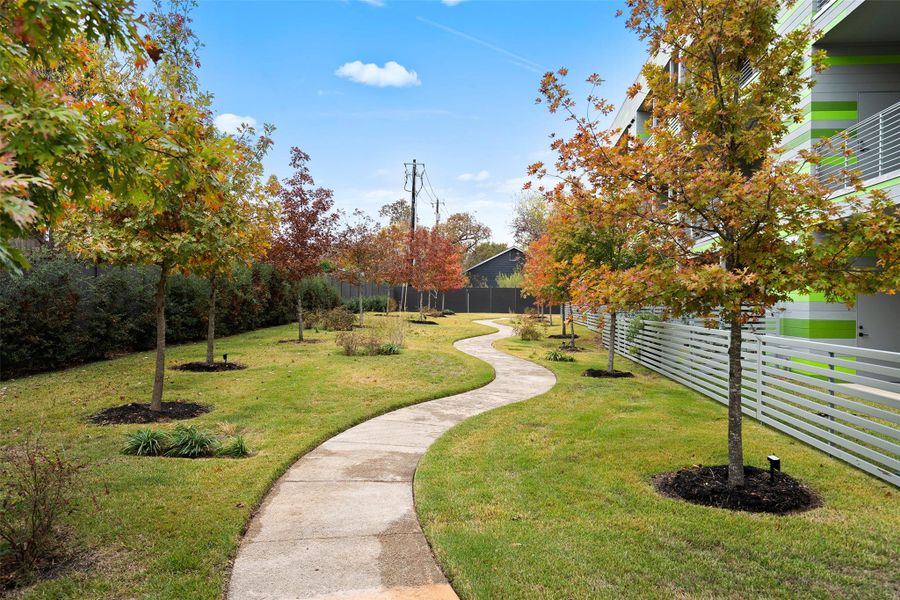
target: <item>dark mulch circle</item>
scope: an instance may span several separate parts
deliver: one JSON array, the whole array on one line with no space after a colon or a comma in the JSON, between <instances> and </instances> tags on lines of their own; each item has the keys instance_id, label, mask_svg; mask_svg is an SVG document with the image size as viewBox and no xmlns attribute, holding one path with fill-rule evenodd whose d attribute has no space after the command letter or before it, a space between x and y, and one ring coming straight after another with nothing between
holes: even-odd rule
<instances>
[{"instance_id":1,"label":"dark mulch circle","mask_svg":"<svg viewBox=\"0 0 900 600\"><path fill-rule=\"evenodd\" d=\"M584 349L573 345L567 344L561 344L558 349L561 351L574 353L586 351Z\"/></svg>"},{"instance_id":2,"label":"dark mulch circle","mask_svg":"<svg viewBox=\"0 0 900 600\"><path fill-rule=\"evenodd\" d=\"M211 372L230 371L246 369L248 366L241 363L231 362L215 362L211 364L199 361L197 362L191 362L170 367L175 370L195 372Z\"/></svg>"},{"instance_id":3,"label":"dark mulch circle","mask_svg":"<svg viewBox=\"0 0 900 600\"><path fill-rule=\"evenodd\" d=\"M635 376L630 372L625 372L616 370L612 371L601 369L592 369L590 368L585 370L581 375L585 377L604 378L629 378Z\"/></svg>"},{"instance_id":4,"label":"dark mulch circle","mask_svg":"<svg viewBox=\"0 0 900 600\"><path fill-rule=\"evenodd\" d=\"M433 325L438 325L438 323L434 321L424 320L416 320L410 319L409 322L414 324Z\"/></svg>"},{"instance_id":5,"label":"dark mulch circle","mask_svg":"<svg viewBox=\"0 0 900 600\"><path fill-rule=\"evenodd\" d=\"M550 339L566 339L564 340L572 339L572 336L568 334L564 335L565 334L553 334L546 336ZM577 339L581 337L577 333L573 338Z\"/></svg>"},{"instance_id":6,"label":"dark mulch circle","mask_svg":"<svg viewBox=\"0 0 900 600\"><path fill-rule=\"evenodd\" d=\"M301 341L296 339L285 339L281 340L278 340L277 344L314 344L321 343L325 340L317 339L305 339Z\"/></svg>"},{"instance_id":7,"label":"dark mulch circle","mask_svg":"<svg viewBox=\"0 0 900 600\"><path fill-rule=\"evenodd\" d=\"M142 424L194 418L210 411L211 407L191 402L179 402L162 402L162 411L158 412L151 411L149 403L133 403L107 408L89 417L90 422L100 425L127 424Z\"/></svg>"},{"instance_id":8,"label":"dark mulch circle","mask_svg":"<svg viewBox=\"0 0 900 600\"><path fill-rule=\"evenodd\" d=\"M811 490L789 475L776 471L774 479L770 479L769 471L751 466L744 466L745 484L742 488L729 489L727 483L727 464L707 467L699 466L654 476L653 482L658 492L666 496L681 499L695 504L748 512L785 514L813 509L821 505L819 497Z\"/></svg>"}]
</instances>

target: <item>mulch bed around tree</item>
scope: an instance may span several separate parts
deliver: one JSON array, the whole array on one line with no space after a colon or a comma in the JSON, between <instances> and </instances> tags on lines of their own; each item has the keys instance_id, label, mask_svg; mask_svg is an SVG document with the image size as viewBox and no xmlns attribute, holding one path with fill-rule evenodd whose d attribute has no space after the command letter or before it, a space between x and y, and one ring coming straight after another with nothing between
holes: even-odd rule
<instances>
[{"instance_id":1,"label":"mulch bed around tree","mask_svg":"<svg viewBox=\"0 0 900 600\"><path fill-rule=\"evenodd\" d=\"M811 490L789 475L776 471L771 481L769 471L751 466L744 466L745 484L742 488L729 489L727 483L727 464L707 467L699 466L654 476L653 482L658 492L665 496L681 499L696 504L741 511L783 514L805 511L822 505L819 497Z\"/></svg>"},{"instance_id":2,"label":"mulch bed around tree","mask_svg":"<svg viewBox=\"0 0 900 600\"><path fill-rule=\"evenodd\" d=\"M546 336L550 339L572 339L572 336L568 334L553 334ZM577 333L574 337L576 340L580 337Z\"/></svg>"},{"instance_id":3,"label":"mulch bed around tree","mask_svg":"<svg viewBox=\"0 0 900 600\"><path fill-rule=\"evenodd\" d=\"M142 424L194 418L210 411L211 407L191 402L162 402L162 411L158 412L151 411L149 403L133 403L107 408L89 417L90 422L100 425L127 424Z\"/></svg>"},{"instance_id":4,"label":"mulch bed around tree","mask_svg":"<svg viewBox=\"0 0 900 600\"><path fill-rule=\"evenodd\" d=\"M576 346L564 343L560 345L558 349L561 351L574 353L586 351L584 349Z\"/></svg>"},{"instance_id":5,"label":"mulch bed around tree","mask_svg":"<svg viewBox=\"0 0 900 600\"><path fill-rule=\"evenodd\" d=\"M241 363L231 362L215 362L211 364L202 361L192 362L177 365L170 368L177 370L195 372L211 372L230 371L246 369L248 366Z\"/></svg>"},{"instance_id":6,"label":"mulch bed around tree","mask_svg":"<svg viewBox=\"0 0 900 600\"><path fill-rule=\"evenodd\" d=\"M601 369L592 369L590 368L585 370L581 375L585 377L604 378L629 378L635 376L630 372L625 372L616 370L612 371Z\"/></svg>"},{"instance_id":7,"label":"mulch bed around tree","mask_svg":"<svg viewBox=\"0 0 900 600\"><path fill-rule=\"evenodd\" d=\"M409 322L414 324L433 325L438 325L438 323L434 321L424 320L418 320L410 319Z\"/></svg>"},{"instance_id":8,"label":"mulch bed around tree","mask_svg":"<svg viewBox=\"0 0 900 600\"><path fill-rule=\"evenodd\" d=\"M296 339L285 339L281 340L278 340L277 344L314 344L321 343L325 340L317 339L305 339L301 341Z\"/></svg>"}]
</instances>

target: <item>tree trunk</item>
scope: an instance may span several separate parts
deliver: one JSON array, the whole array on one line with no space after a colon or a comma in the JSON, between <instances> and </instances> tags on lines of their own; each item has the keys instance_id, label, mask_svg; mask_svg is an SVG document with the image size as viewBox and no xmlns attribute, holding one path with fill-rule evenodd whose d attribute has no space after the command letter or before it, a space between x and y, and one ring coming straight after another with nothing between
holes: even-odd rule
<instances>
[{"instance_id":1,"label":"tree trunk","mask_svg":"<svg viewBox=\"0 0 900 600\"><path fill-rule=\"evenodd\" d=\"M565 304L563 301L560 305L562 328L562 333L563 339L566 335L567 331L566 323L565 308Z\"/></svg>"},{"instance_id":2,"label":"tree trunk","mask_svg":"<svg viewBox=\"0 0 900 600\"><path fill-rule=\"evenodd\" d=\"M358 292L359 314L359 325L362 326L364 317L363 314L363 305L362 286L361 282L358 286Z\"/></svg>"},{"instance_id":3,"label":"tree trunk","mask_svg":"<svg viewBox=\"0 0 900 600\"><path fill-rule=\"evenodd\" d=\"M207 344L206 361L211 366L214 362L215 325L216 305L217 279L214 275L209 281L210 287L208 314Z\"/></svg>"},{"instance_id":4,"label":"tree trunk","mask_svg":"<svg viewBox=\"0 0 900 600\"><path fill-rule=\"evenodd\" d=\"M169 272L169 267L165 264L161 269L155 297L156 337L156 354L154 382L150 407L152 411L161 411L165 368L165 344L166 328L165 315L166 289Z\"/></svg>"},{"instance_id":5,"label":"tree trunk","mask_svg":"<svg viewBox=\"0 0 900 600\"><path fill-rule=\"evenodd\" d=\"M552 317L552 304L548 303L547 306L547 310L549 322L549 326L551 327L553 326Z\"/></svg>"},{"instance_id":6,"label":"tree trunk","mask_svg":"<svg viewBox=\"0 0 900 600\"><path fill-rule=\"evenodd\" d=\"M297 305L298 327L298 341L304 341L304 325L303 316L302 293L302 289L298 294Z\"/></svg>"},{"instance_id":7,"label":"tree trunk","mask_svg":"<svg viewBox=\"0 0 900 600\"><path fill-rule=\"evenodd\" d=\"M445 302L446 296L445 292L443 293L442 294L442 299L441 308L442 314L445 310Z\"/></svg>"},{"instance_id":8,"label":"tree trunk","mask_svg":"<svg viewBox=\"0 0 900 600\"><path fill-rule=\"evenodd\" d=\"M610 312L610 331L608 353L607 369L611 374L614 370L614 361L616 337L617 313L613 311L614 312Z\"/></svg>"},{"instance_id":9,"label":"tree trunk","mask_svg":"<svg viewBox=\"0 0 900 600\"><path fill-rule=\"evenodd\" d=\"M728 414L728 484L730 488L742 487L744 483L743 452L742 445L742 415L741 404L742 374L741 355L742 335L740 315L732 316L730 323L730 338L728 351L729 363L729 391Z\"/></svg>"},{"instance_id":10,"label":"tree trunk","mask_svg":"<svg viewBox=\"0 0 900 600\"><path fill-rule=\"evenodd\" d=\"M574 320L573 320L569 328L571 336L571 347L574 348L576 344L575 339L575 327ZM570 317L571 315L571 310L570 312Z\"/></svg>"}]
</instances>

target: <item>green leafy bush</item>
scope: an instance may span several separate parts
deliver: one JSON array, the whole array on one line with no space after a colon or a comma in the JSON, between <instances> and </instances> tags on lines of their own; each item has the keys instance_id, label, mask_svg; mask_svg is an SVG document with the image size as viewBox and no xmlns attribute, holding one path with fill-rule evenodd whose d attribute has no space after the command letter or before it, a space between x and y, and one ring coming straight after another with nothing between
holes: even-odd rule
<instances>
[{"instance_id":1,"label":"green leafy bush","mask_svg":"<svg viewBox=\"0 0 900 600\"><path fill-rule=\"evenodd\" d=\"M556 350L551 350L553 351L548 351L545 355L545 359L550 361L559 362L575 362L575 358L571 355L565 352L560 351Z\"/></svg>"},{"instance_id":2,"label":"green leafy bush","mask_svg":"<svg viewBox=\"0 0 900 600\"><path fill-rule=\"evenodd\" d=\"M122 451L124 454L142 456L158 456L166 452L169 446L169 435L162 431L151 429L142 429L126 434L126 441Z\"/></svg>"},{"instance_id":3,"label":"green leafy bush","mask_svg":"<svg viewBox=\"0 0 900 600\"><path fill-rule=\"evenodd\" d=\"M388 305L388 297L385 295L380 295L376 296L363 296L363 310L366 312L386 312ZM343 306L349 311L358 313L359 309L359 299L357 298L343 300Z\"/></svg>"},{"instance_id":4,"label":"green leafy bush","mask_svg":"<svg viewBox=\"0 0 900 600\"><path fill-rule=\"evenodd\" d=\"M300 293L304 310L314 311L321 310L329 310L340 306L342 302L340 294L337 288L325 279L321 277L311 277L303 280L300 284Z\"/></svg>"},{"instance_id":5,"label":"green leafy bush","mask_svg":"<svg viewBox=\"0 0 900 600\"><path fill-rule=\"evenodd\" d=\"M441 311L441 314L446 317L447 316L452 316L456 314L455 311L449 309L445 309Z\"/></svg>"},{"instance_id":6,"label":"green leafy bush","mask_svg":"<svg viewBox=\"0 0 900 600\"><path fill-rule=\"evenodd\" d=\"M215 435L198 430L195 426L178 425L168 436L168 446L165 451L165 456L188 458L195 458L214 455L221 445Z\"/></svg>"},{"instance_id":7,"label":"green leafy bush","mask_svg":"<svg viewBox=\"0 0 900 600\"><path fill-rule=\"evenodd\" d=\"M21 275L5 272L0 273L0 377L5 378L66 367L122 353L152 349L155 339L153 295L159 271L156 267L130 268L96 266L59 252L37 249L28 253L32 268ZM269 264L257 264L250 267L237 267L230 278L220 278L217 296L217 335L227 335L290 322L296 315L296 288ZM209 282L196 276L172 275L167 292L167 342L179 343L203 339L206 333Z\"/></svg>"}]
</instances>

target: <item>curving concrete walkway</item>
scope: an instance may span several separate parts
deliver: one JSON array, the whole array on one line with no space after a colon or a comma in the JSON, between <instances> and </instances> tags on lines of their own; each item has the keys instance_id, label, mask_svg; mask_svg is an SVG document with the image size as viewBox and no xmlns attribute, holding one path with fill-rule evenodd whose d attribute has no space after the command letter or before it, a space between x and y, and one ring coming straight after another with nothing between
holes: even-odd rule
<instances>
[{"instance_id":1,"label":"curving concrete walkway","mask_svg":"<svg viewBox=\"0 0 900 600\"><path fill-rule=\"evenodd\" d=\"M321 599L438 600L457 598L435 561L418 522L414 507L412 483L417 463L429 446L452 426L469 417L506 404L524 400L550 390L556 378L548 369L494 349L492 342L512 335L511 327L490 321L477 322L499 328L498 332L455 342L455 347L494 366L496 379L482 388L396 410L363 423L337 435L297 461L273 487L249 527L235 560L228 593L230 600L314 598Z\"/></svg>"}]
</instances>

